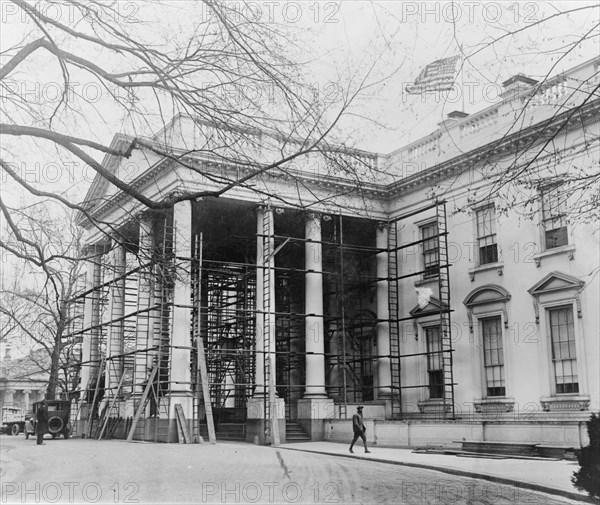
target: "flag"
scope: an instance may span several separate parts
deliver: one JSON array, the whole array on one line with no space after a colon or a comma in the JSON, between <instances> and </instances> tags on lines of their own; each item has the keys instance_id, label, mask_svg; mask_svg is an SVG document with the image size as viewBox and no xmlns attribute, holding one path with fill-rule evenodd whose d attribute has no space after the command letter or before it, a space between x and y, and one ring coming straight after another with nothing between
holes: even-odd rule
<instances>
[{"instance_id":1,"label":"flag","mask_svg":"<svg viewBox=\"0 0 600 505\"><path fill-rule=\"evenodd\" d=\"M428 65L420 72L413 85L407 85L405 89L408 94L417 94L434 91L443 91L452 89L457 64L461 59L459 55L438 60Z\"/></svg>"}]
</instances>

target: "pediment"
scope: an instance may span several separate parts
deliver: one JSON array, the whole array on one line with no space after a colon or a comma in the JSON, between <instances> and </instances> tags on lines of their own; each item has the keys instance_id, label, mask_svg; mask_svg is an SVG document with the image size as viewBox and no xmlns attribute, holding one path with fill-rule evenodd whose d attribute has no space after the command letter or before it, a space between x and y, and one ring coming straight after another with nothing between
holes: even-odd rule
<instances>
[{"instance_id":1,"label":"pediment","mask_svg":"<svg viewBox=\"0 0 600 505\"><path fill-rule=\"evenodd\" d=\"M584 281L572 276L558 272L552 272L539 281L527 291L532 295L535 296L545 293L566 290L574 290L578 291L584 286Z\"/></svg>"},{"instance_id":2,"label":"pediment","mask_svg":"<svg viewBox=\"0 0 600 505\"><path fill-rule=\"evenodd\" d=\"M95 176L83 202L92 205L103 197L108 192L111 185L108 180L96 172ZM102 167L112 174L119 174L119 165L123 162L123 158L114 154L107 153L104 157L101 163ZM118 134L114 136L109 148L114 151L120 150L124 150L131 145L134 139L122 134Z\"/></svg>"},{"instance_id":3,"label":"pediment","mask_svg":"<svg viewBox=\"0 0 600 505\"><path fill-rule=\"evenodd\" d=\"M509 292L501 286L489 284L487 285L481 286L471 291L463 301L464 305L471 307L476 305L489 304L497 302L506 302L510 300L511 296Z\"/></svg>"},{"instance_id":4,"label":"pediment","mask_svg":"<svg viewBox=\"0 0 600 505\"><path fill-rule=\"evenodd\" d=\"M436 297L431 297L429 303L425 307L421 308L418 304L409 312L411 316L418 318L419 317L423 317L431 315L438 314L441 312L449 312L449 306L446 304L442 304Z\"/></svg>"}]
</instances>

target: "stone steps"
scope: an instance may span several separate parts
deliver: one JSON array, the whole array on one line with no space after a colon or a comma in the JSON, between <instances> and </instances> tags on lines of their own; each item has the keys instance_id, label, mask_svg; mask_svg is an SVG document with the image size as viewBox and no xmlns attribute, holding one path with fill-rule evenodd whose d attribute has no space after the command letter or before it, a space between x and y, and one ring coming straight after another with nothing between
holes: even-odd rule
<instances>
[{"instance_id":1,"label":"stone steps","mask_svg":"<svg viewBox=\"0 0 600 505\"><path fill-rule=\"evenodd\" d=\"M286 442L290 443L303 442L307 442L312 441L310 437L302 428L298 423L291 421L286 421Z\"/></svg>"}]
</instances>

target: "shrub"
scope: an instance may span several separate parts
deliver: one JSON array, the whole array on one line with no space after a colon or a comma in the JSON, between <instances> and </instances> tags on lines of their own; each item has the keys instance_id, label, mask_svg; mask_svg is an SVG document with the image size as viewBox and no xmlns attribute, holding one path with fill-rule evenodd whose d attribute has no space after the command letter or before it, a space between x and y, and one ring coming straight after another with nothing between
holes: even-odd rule
<instances>
[{"instance_id":1,"label":"shrub","mask_svg":"<svg viewBox=\"0 0 600 505\"><path fill-rule=\"evenodd\" d=\"M600 498L600 417L594 412L586 423L590 443L587 447L582 448L577 457L580 467L572 476L571 481L577 489L587 492L591 497Z\"/></svg>"}]
</instances>

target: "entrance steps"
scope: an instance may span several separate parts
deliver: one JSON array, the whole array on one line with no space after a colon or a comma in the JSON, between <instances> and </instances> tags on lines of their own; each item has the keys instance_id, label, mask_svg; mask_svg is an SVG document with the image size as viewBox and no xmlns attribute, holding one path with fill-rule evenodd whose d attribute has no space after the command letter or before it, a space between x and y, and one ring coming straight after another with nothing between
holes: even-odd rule
<instances>
[{"instance_id":1,"label":"entrance steps","mask_svg":"<svg viewBox=\"0 0 600 505\"><path fill-rule=\"evenodd\" d=\"M286 442L288 443L307 442L311 441L311 437L307 434L297 422L291 421L286 421Z\"/></svg>"}]
</instances>

